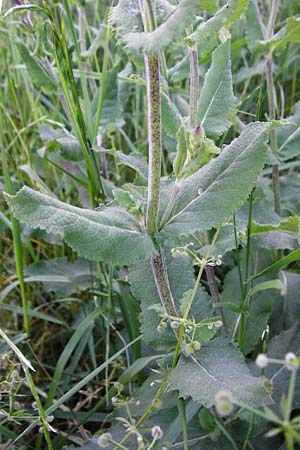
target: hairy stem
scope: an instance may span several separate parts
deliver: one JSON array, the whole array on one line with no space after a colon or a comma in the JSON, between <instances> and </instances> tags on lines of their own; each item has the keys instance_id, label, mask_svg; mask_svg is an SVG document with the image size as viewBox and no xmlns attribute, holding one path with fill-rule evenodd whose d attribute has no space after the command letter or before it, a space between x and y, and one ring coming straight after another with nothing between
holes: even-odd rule
<instances>
[{"instance_id":1,"label":"hairy stem","mask_svg":"<svg viewBox=\"0 0 300 450\"><path fill-rule=\"evenodd\" d=\"M190 68L190 103L189 107L190 113L190 124L192 128L195 128L197 124L198 108L199 86L199 82L198 59L198 55L197 46L188 49Z\"/></svg>"},{"instance_id":2,"label":"hairy stem","mask_svg":"<svg viewBox=\"0 0 300 450\"><path fill-rule=\"evenodd\" d=\"M170 287L166 269L165 267L163 255L160 248L158 255L152 258L151 262L151 266L157 290L165 313L169 316L177 316L176 308Z\"/></svg>"},{"instance_id":3,"label":"hairy stem","mask_svg":"<svg viewBox=\"0 0 300 450\"><path fill-rule=\"evenodd\" d=\"M159 56L155 55L145 54L145 68L147 92L148 122L149 154L148 190L146 222L147 233L150 235L156 234L158 226L158 214L161 168L162 141L161 132L161 110L160 87L160 71Z\"/></svg>"},{"instance_id":4,"label":"hairy stem","mask_svg":"<svg viewBox=\"0 0 300 450\"><path fill-rule=\"evenodd\" d=\"M270 120L276 120L276 105L275 90L273 72L273 55L271 50L266 59L266 64L265 68L266 74L266 79L268 99L269 115ZM277 164L272 164L272 183L273 187L274 207L275 212L280 215L280 194L279 173L279 169ZM266 38L269 39L271 38L273 34L279 7L279 0L273 0L270 13L269 20L267 28L267 34ZM271 130L270 134L270 138L271 148L273 153L277 153L278 149L277 143L276 132L275 130Z\"/></svg>"}]
</instances>

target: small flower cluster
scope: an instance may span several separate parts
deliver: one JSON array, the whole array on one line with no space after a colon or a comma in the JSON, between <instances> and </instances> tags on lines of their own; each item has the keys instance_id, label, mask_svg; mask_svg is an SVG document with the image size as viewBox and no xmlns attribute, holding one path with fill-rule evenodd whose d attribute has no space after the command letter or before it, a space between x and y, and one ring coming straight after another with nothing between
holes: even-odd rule
<instances>
[{"instance_id":1,"label":"small flower cluster","mask_svg":"<svg viewBox=\"0 0 300 450\"><path fill-rule=\"evenodd\" d=\"M262 353L257 356L255 363L260 369L265 369L269 364L270 363L280 364L284 363L284 364L287 369L293 371L291 370L297 369L300 365L300 358L295 355L294 353L290 352L285 355L284 361L270 358L265 354Z\"/></svg>"},{"instance_id":2,"label":"small flower cluster","mask_svg":"<svg viewBox=\"0 0 300 450\"><path fill-rule=\"evenodd\" d=\"M200 342L196 340L192 341L193 342L183 344L183 349L182 347L183 353L187 356L189 356L195 352L199 350L200 350L201 346Z\"/></svg>"},{"instance_id":3,"label":"small flower cluster","mask_svg":"<svg viewBox=\"0 0 300 450\"><path fill-rule=\"evenodd\" d=\"M110 433L106 432L99 436L97 443L100 448L107 448L111 441L112 437Z\"/></svg>"},{"instance_id":4,"label":"small flower cluster","mask_svg":"<svg viewBox=\"0 0 300 450\"><path fill-rule=\"evenodd\" d=\"M219 416L222 417L226 417L230 415L233 411L234 407L233 401L233 397L231 392L227 390L221 390L216 394L215 398L216 406L216 410Z\"/></svg>"}]
</instances>

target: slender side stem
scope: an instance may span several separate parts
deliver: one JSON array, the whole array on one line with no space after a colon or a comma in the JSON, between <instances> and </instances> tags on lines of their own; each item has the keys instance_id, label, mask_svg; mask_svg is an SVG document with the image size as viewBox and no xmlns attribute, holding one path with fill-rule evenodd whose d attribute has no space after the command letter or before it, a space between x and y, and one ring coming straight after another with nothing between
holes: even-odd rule
<instances>
[{"instance_id":1,"label":"slender side stem","mask_svg":"<svg viewBox=\"0 0 300 450\"><path fill-rule=\"evenodd\" d=\"M184 321L187 319L198 289L204 269L205 269L206 263L211 254L212 248L213 248L218 237L220 230L219 226L211 243L208 248L208 250L199 268L199 272L193 289L188 303L185 309L185 312L183 316ZM179 329L179 334L172 364L172 369L176 366L179 356L185 328L184 322Z\"/></svg>"},{"instance_id":2,"label":"slender side stem","mask_svg":"<svg viewBox=\"0 0 300 450\"><path fill-rule=\"evenodd\" d=\"M50 434L48 430L47 419L46 415L44 411L43 406L42 404L32 377L28 368L24 368L24 371L26 379L32 395L37 404L37 407L43 431L44 436L46 441L48 450L52 450L53 448L52 446Z\"/></svg>"},{"instance_id":3,"label":"slender side stem","mask_svg":"<svg viewBox=\"0 0 300 450\"><path fill-rule=\"evenodd\" d=\"M249 208L247 230L247 238L246 257L244 279L244 286L242 300L242 307L243 311L241 313L239 325L238 336L238 341L241 353L243 352L244 342L246 330L246 318L244 308L246 306L248 286L249 282L249 271L251 248L251 224L252 220L253 198L253 190L250 195L249 204Z\"/></svg>"},{"instance_id":4,"label":"slender side stem","mask_svg":"<svg viewBox=\"0 0 300 450\"><path fill-rule=\"evenodd\" d=\"M161 110L160 87L160 69L159 56L155 55L145 54L145 69L147 92L148 118L149 157L148 190L146 222L147 233L152 236L152 235L156 234L158 226L158 212L161 169L162 138L161 131Z\"/></svg>"},{"instance_id":5,"label":"slender side stem","mask_svg":"<svg viewBox=\"0 0 300 450\"><path fill-rule=\"evenodd\" d=\"M189 104L190 112L190 123L192 128L195 128L197 124L198 107L199 87L199 82L198 59L198 54L197 47L195 46L188 50L190 66L190 106Z\"/></svg>"},{"instance_id":6,"label":"slender side stem","mask_svg":"<svg viewBox=\"0 0 300 450\"><path fill-rule=\"evenodd\" d=\"M273 72L273 55L271 50L266 59L266 79L268 99L269 115L270 120L276 120L276 107L275 90ZM277 164L272 164L272 183L273 187L274 207L275 212L280 215L280 194L279 173L279 169ZM279 7L279 0L273 0L272 3L269 20L267 28L267 39L271 38L273 34ZM277 143L276 132L275 130L271 130L270 135L271 148L273 153L277 153L278 149Z\"/></svg>"},{"instance_id":7,"label":"slender side stem","mask_svg":"<svg viewBox=\"0 0 300 450\"><path fill-rule=\"evenodd\" d=\"M178 407L178 409L182 425L183 438L183 442L184 450L188 450L188 434L186 417L186 413L185 400L182 398L178 397L177 401Z\"/></svg>"},{"instance_id":8,"label":"slender side stem","mask_svg":"<svg viewBox=\"0 0 300 450\"><path fill-rule=\"evenodd\" d=\"M27 302L25 284L24 280L23 265L23 250L21 236L21 232L19 222L11 214L11 220L13 240L14 257L15 259L16 269L20 287L21 298L23 314L24 329L27 334L30 335L30 320L28 314ZM2 161L4 178L5 188L8 194L13 195L14 191L8 167L7 159L5 150L2 145ZM2 124L2 120L0 120L0 125Z\"/></svg>"}]
</instances>

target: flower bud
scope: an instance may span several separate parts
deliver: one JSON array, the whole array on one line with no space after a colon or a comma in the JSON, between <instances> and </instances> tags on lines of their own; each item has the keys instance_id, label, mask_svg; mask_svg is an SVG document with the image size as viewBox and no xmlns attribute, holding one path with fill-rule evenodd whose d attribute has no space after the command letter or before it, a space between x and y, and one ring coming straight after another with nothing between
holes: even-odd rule
<instances>
[{"instance_id":1,"label":"flower bud","mask_svg":"<svg viewBox=\"0 0 300 450\"><path fill-rule=\"evenodd\" d=\"M158 326L157 325L157 330L159 334L161 334L166 330L168 325L167 324L167 323L163 321L162 320Z\"/></svg>"},{"instance_id":2,"label":"flower bud","mask_svg":"<svg viewBox=\"0 0 300 450\"><path fill-rule=\"evenodd\" d=\"M292 370L298 368L299 366L300 361L299 360L295 354L291 352L290 352L285 355L285 366L290 370Z\"/></svg>"},{"instance_id":3,"label":"flower bud","mask_svg":"<svg viewBox=\"0 0 300 450\"><path fill-rule=\"evenodd\" d=\"M216 405L216 410L220 417L224 417L228 416L232 413L233 409L233 399L232 394L230 391L226 390L222 390L217 393L215 397Z\"/></svg>"},{"instance_id":4,"label":"flower bud","mask_svg":"<svg viewBox=\"0 0 300 450\"><path fill-rule=\"evenodd\" d=\"M151 434L152 438L156 440L160 440L163 436L163 431L160 426L157 425L155 426L151 429Z\"/></svg>"},{"instance_id":5,"label":"flower bud","mask_svg":"<svg viewBox=\"0 0 300 450\"><path fill-rule=\"evenodd\" d=\"M100 436L99 437L97 443L100 448L104 448L108 447L108 446L110 442L112 437L110 433L104 433Z\"/></svg>"},{"instance_id":6,"label":"flower bud","mask_svg":"<svg viewBox=\"0 0 300 450\"><path fill-rule=\"evenodd\" d=\"M201 346L200 342L195 340L192 344L194 351L196 351L200 350Z\"/></svg>"},{"instance_id":7,"label":"flower bud","mask_svg":"<svg viewBox=\"0 0 300 450\"><path fill-rule=\"evenodd\" d=\"M259 354L256 359L255 364L261 369L263 369L267 367L269 362L267 355L263 354Z\"/></svg>"}]
</instances>

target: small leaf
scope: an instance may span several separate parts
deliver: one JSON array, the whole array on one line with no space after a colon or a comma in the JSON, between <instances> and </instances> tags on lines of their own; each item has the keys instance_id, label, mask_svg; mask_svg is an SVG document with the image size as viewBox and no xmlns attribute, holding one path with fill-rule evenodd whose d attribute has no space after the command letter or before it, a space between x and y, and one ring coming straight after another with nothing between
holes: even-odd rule
<instances>
[{"instance_id":1,"label":"small leaf","mask_svg":"<svg viewBox=\"0 0 300 450\"><path fill-rule=\"evenodd\" d=\"M133 197L128 191L118 188L116 189L114 189L113 192L114 200L121 206L128 210L129 209L133 207L135 207L135 202Z\"/></svg>"},{"instance_id":2,"label":"small leaf","mask_svg":"<svg viewBox=\"0 0 300 450\"><path fill-rule=\"evenodd\" d=\"M148 176L148 164L146 158L142 155L138 153L132 153L126 154L121 151L119 151L115 152L118 164L123 165L124 165L131 168L137 172L146 183Z\"/></svg>"},{"instance_id":3,"label":"small leaf","mask_svg":"<svg viewBox=\"0 0 300 450\"><path fill-rule=\"evenodd\" d=\"M45 68L37 58L32 56L26 46L23 42L19 41L17 44L18 49L28 71L28 73L33 82L37 87L39 89L43 90L47 94L51 94L56 91L57 87L53 80L49 76Z\"/></svg>"},{"instance_id":4,"label":"small leaf","mask_svg":"<svg viewBox=\"0 0 300 450\"><path fill-rule=\"evenodd\" d=\"M210 318L202 320L198 325L195 331L194 338L194 339L198 341L203 345L209 342L218 332L218 327L215 326L216 321L220 321L220 317L213 317L215 318Z\"/></svg>"},{"instance_id":5,"label":"small leaf","mask_svg":"<svg viewBox=\"0 0 300 450\"><path fill-rule=\"evenodd\" d=\"M256 51L260 47L259 40L263 40L265 37L265 26L264 26L257 2L257 0L250 0L246 15L246 31L247 43L250 50L252 52Z\"/></svg>"},{"instance_id":6,"label":"small leaf","mask_svg":"<svg viewBox=\"0 0 300 450\"><path fill-rule=\"evenodd\" d=\"M229 390L232 394L235 400L244 402L255 407L260 407L271 402L270 394L265 386L266 379L262 377L254 377L250 373L241 354L234 345L230 343L224 338L215 338L202 348L195 356L187 358L181 355L178 365L171 373L169 381L172 389L178 390L181 396L191 396L194 400L199 402L207 408L215 405L215 397L218 392L222 390Z\"/></svg>"},{"instance_id":7,"label":"small leaf","mask_svg":"<svg viewBox=\"0 0 300 450\"><path fill-rule=\"evenodd\" d=\"M253 295L257 293L265 290L272 289L280 290L281 295L285 295L285 287L282 281L278 279L272 279L274 280L269 280L258 284L256 285L248 291L247 297L249 298L253 296Z\"/></svg>"},{"instance_id":8,"label":"small leaf","mask_svg":"<svg viewBox=\"0 0 300 450\"><path fill-rule=\"evenodd\" d=\"M14 216L31 228L38 228L60 236L80 255L90 260L98 261L100 260L110 262L114 264L127 264L154 254L154 247L150 238L143 234L138 223L127 211L120 207L105 208L100 211L96 211L75 207L33 190L25 186L14 196L6 195L7 201Z\"/></svg>"},{"instance_id":9,"label":"small leaf","mask_svg":"<svg viewBox=\"0 0 300 450\"><path fill-rule=\"evenodd\" d=\"M207 135L212 138L217 138L227 130L231 125L229 118L229 112L235 102L233 91L230 54L230 39L228 39L223 43L213 52L212 59L212 63L210 68L206 74L198 105L198 121L204 128Z\"/></svg>"},{"instance_id":10,"label":"small leaf","mask_svg":"<svg viewBox=\"0 0 300 450\"><path fill-rule=\"evenodd\" d=\"M299 155L299 149L300 127L300 102L297 102L294 107L293 114L286 119L292 124L277 130L278 152L280 159L286 161L295 157Z\"/></svg>"},{"instance_id":11,"label":"small leaf","mask_svg":"<svg viewBox=\"0 0 300 450\"><path fill-rule=\"evenodd\" d=\"M248 4L248 0L229 0L227 4L222 7L214 16L207 21L203 23L201 23L197 30L187 37L186 40L187 42L191 42L199 43L206 40L211 38L213 35L217 35L223 27L228 28L235 22L239 19L242 14L246 11Z\"/></svg>"},{"instance_id":12,"label":"small leaf","mask_svg":"<svg viewBox=\"0 0 300 450\"><path fill-rule=\"evenodd\" d=\"M300 249L298 249L293 251L288 255L280 259L273 264L262 271L258 273L251 277L251 280L255 279L262 276L266 275L275 271L279 271L279 270L293 262L298 261L300 260Z\"/></svg>"},{"instance_id":13,"label":"small leaf","mask_svg":"<svg viewBox=\"0 0 300 450\"><path fill-rule=\"evenodd\" d=\"M83 160L83 155L81 147L76 137L69 133L65 130L61 129L55 129L48 125L41 125L39 128L41 138L46 144L46 148L42 155L44 157L48 152L55 151L59 150L63 158L67 160L78 161ZM55 144L59 144L56 146Z\"/></svg>"},{"instance_id":14,"label":"small leaf","mask_svg":"<svg viewBox=\"0 0 300 450\"><path fill-rule=\"evenodd\" d=\"M181 117L176 107L169 98L167 94L163 93L161 95L162 121L162 126L167 135L171 137L176 137L176 135L181 126Z\"/></svg>"},{"instance_id":15,"label":"small leaf","mask_svg":"<svg viewBox=\"0 0 300 450\"><path fill-rule=\"evenodd\" d=\"M290 17L286 20L286 25L268 40L260 41L260 44L264 46L269 50L274 51L278 49L281 49L291 42L298 43L300 42L300 18Z\"/></svg>"},{"instance_id":16,"label":"small leaf","mask_svg":"<svg viewBox=\"0 0 300 450\"><path fill-rule=\"evenodd\" d=\"M182 169L187 156L187 148L186 135L184 127L181 127L178 131L176 136L177 140L177 151L173 164L174 171L176 178L179 178Z\"/></svg>"},{"instance_id":17,"label":"small leaf","mask_svg":"<svg viewBox=\"0 0 300 450\"><path fill-rule=\"evenodd\" d=\"M299 239L300 237L300 216L292 216L280 222L278 225L267 224L265 225L253 222L251 226L251 236L262 234L260 233L278 232L279 231L290 235Z\"/></svg>"}]
</instances>

